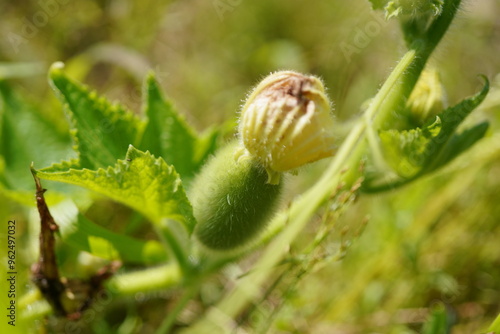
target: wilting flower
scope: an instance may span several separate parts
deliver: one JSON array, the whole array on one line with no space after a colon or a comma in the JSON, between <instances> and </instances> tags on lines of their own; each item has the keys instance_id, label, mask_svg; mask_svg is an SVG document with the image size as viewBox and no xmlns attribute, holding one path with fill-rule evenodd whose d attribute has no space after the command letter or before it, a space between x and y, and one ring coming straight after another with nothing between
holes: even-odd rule
<instances>
[{"instance_id":1,"label":"wilting flower","mask_svg":"<svg viewBox=\"0 0 500 334\"><path fill-rule=\"evenodd\" d=\"M407 102L406 107L410 112L413 119L420 125L424 123L445 109L446 105L446 95L438 73L435 69L425 69L421 74Z\"/></svg>"},{"instance_id":2,"label":"wilting flower","mask_svg":"<svg viewBox=\"0 0 500 334\"><path fill-rule=\"evenodd\" d=\"M330 113L330 103L326 95L322 82L318 78L290 71L281 71L272 74L265 78L254 90L248 98L242 110L239 126L239 132L241 140L245 148L240 154L240 158L251 157L260 162L267 169L269 176L269 183L279 183L279 173L297 168L305 164L333 155L334 151L333 119Z\"/></svg>"}]
</instances>

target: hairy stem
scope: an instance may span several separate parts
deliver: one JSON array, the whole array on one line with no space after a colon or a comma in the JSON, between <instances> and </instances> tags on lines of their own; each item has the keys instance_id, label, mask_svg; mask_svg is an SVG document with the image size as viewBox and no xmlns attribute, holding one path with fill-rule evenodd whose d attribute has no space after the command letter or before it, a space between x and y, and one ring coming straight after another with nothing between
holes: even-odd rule
<instances>
[{"instance_id":1,"label":"hairy stem","mask_svg":"<svg viewBox=\"0 0 500 334\"><path fill-rule=\"evenodd\" d=\"M394 87L380 106L383 111L379 117L374 121L373 125L375 129L386 128L390 128L394 121L391 117L391 113L398 113L403 110L407 99L411 93L428 59L439 43L453 20L462 0L449 0L444 2L442 14L434 20L422 38L413 40L410 46L410 51L413 50L415 55L411 65L406 70L405 75L400 78L400 82Z\"/></svg>"},{"instance_id":2,"label":"hairy stem","mask_svg":"<svg viewBox=\"0 0 500 334\"><path fill-rule=\"evenodd\" d=\"M182 297L177 302L173 310L170 311L168 315L157 330L155 334L165 334L169 333L174 325L176 320L178 316L182 311L190 300L198 293L200 284L196 283L197 284L191 284L183 293Z\"/></svg>"},{"instance_id":3,"label":"hairy stem","mask_svg":"<svg viewBox=\"0 0 500 334\"><path fill-rule=\"evenodd\" d=\"M105 283L105 287L112 293L115 295L131 295L140 292L145 292L158 290L175 287L179 285L182 279L182 273L180 267L176 264L168 264L158 267L145 269L139 271L116 275L110 279Z\"/></svg>"}]
</instances>

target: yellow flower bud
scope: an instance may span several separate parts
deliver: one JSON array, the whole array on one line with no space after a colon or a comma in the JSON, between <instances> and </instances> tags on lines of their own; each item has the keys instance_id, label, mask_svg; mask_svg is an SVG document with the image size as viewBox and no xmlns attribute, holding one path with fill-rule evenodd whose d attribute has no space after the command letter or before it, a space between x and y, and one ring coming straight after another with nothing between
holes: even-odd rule
<instances>
[{"instance_id":1,"label":"yellow flower bud","mask_svg":"<svg viewBox=\"0 0 500 334\"><path fill-rule=\"evenodd\" d=\"M241 140L245 149L239 154L239 158L250 157L258 161L266 168L269 178L268 183L275 184L279 182L279 173L297 168L305 164L333 155L334 151L333 119L330 113L330 103L326 95L322 82L318 78L290 71L281 71L272 74L267 77L253 90L242 110L239 126L239 132Z\"/></svg>"},{"instance_id":2,"label":"yellow flower bud","mask_svg":"<svg viewBox=\"0 0 500 334\"><path fill-rule=\"evenodd\" d=\"M446 107L446 98L443 86L438 73L435 69L425 69L422 73L406 103L406 107L410 112L413 119L420 125L425 123L429 119L443 111Z\"/></svg>"}]
</instances>

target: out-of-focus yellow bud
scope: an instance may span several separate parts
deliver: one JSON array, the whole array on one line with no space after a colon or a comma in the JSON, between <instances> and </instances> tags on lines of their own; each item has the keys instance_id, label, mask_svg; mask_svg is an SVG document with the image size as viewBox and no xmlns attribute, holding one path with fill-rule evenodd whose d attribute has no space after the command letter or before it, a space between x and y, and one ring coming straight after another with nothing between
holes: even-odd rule
<instances>
[{"instance_id":1,"label":"out-of-focus yellow bud","mask_svg":"<svg viewBox=\"0 0 500 334\"><path fill-rule=\"evenodd\" d=\"M272 74L267 77L256 87L248 98L242 110L239 126L239 133L244 149L238 153L240 158L249 157L257 160L266 168L269 177L268 183L275 184L279 182L280 172L291 170L334 154L333 120L330 110L330 103L326 95L322 82L318 78L290 71L281 71Z\"/></svg>"},{"instance_id":2,"label":"out-of-focus yellow bud","mask_svg":"<svg viewBox=\"0 0 500 334\"><path fill-rule=\"evenodd\" d=\"M435 69L425 69L421 74L407 102L406 107L410 112L413 119L420 125L424 124L429 119L438 114L446 108L446 99L445 92L438 73Z\"/></svg>"}]
</instances>

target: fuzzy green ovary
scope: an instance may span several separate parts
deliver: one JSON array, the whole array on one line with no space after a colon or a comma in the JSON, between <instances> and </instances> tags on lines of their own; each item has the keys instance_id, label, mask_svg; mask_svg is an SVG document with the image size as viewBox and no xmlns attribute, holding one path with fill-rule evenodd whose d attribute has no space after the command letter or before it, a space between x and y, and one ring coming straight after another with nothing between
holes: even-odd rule
<instances>
[{"instance_id":1,"label":"fuzzy green ovary","mask_svg":"<svg viewBox=\"0 0 500 334\"><path fill-rule=\"evenodd\" d=\"M273 212L277 204L282 185L272 185L267 183L268 175L264 167L251 158L235 159L235 153L241 149L237 143L232 143L223 149L208 163L195 180L190 191L190 195L194 208L194 215L198 222L195 232L197 239L208 248L216 250L229 250L244 246L254 238L262 231Z\"/></svg>"}]
</instances>

